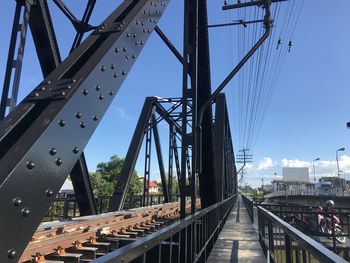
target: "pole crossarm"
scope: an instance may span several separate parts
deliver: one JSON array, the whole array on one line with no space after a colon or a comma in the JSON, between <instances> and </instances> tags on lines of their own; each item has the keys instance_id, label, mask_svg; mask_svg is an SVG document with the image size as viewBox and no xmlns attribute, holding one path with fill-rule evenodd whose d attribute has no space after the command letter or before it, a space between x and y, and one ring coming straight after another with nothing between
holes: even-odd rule
<instances>
[{"instance_id":1,"label":"pole crossarm","mask_svg":"<svg viewBox=\"0 0 350 263\"><path fill-rule=\"evenodd\" d=\"M0 262L6 262L10 259L15 262L22 253L64 182L76 163L81 153L119 89L167 6L168 1L161 0L141 0L139 1L125 1L78 47L0 123L0 164L2 168L0 172L0 210L8 216L2 218L0 226L1 235L0 240ZM49 176L46 171L50 171Z\"/></svg>"},{"instance_id":2,"label":"pole crossarm","mask_svg":"<svg viewBox=\"0 0 350 263\"><path fill-rule=\"evenodd\" d=\"M241 8L255 6L265 6L266 2L265 0L261 0L257 1L253 1L242 3L226 5L222 7L222 10L228 10ZM290 0L271 0L271 3L274 3L288 1Z\"/></svg>"}]
</instances>

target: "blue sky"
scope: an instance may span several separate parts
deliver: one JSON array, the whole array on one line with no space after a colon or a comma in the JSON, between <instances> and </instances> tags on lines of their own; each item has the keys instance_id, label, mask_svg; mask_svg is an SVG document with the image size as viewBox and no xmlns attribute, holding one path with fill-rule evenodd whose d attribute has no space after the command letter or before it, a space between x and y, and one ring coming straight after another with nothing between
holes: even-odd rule
<instances>
[{"instance_id":1,"label":"blue sky","mask_svg":"<svg viewBox=\"0 0 350 263\"><path fill-rule=\"evenodd\" d=\"M348 12L350 5L348 0L338 0L331 4L322 1L306 0L293 39L293 48L287 56L277 85L264 120L254 151L254 162L248 173L245 182L254 185L260 184L260 177L271 178L274 172L280 173L283 165L299 165L310 166L310 161L317 157L324 161L318 163L318 173L326 175L334 173L335 150L340 147L348 148L341 156L343 170L350 173L350 162L347 157L350 156L350 131L344 126L350 119L349 89L350 77L350 19ZM146 96L176 97L181 94L181 66L157 36L153 34L128 77L85 150L89 169L94 170L98 162L107 160L113 154L125 156L141 107ZM219 29L210 33L210 43L212 54L212 78L213 88L217 86L230 70L228 66L227 31ZM159 25L181 52L182 43L182 1L172 0ZM20 92L20 100L43 79L29 34L24 61ZM15 1L1 1L0 12L2 37L0 43L0 83L2 83L5 67ZM62 57L66 56L75 33L69 23L50 3L57 36L62 52ZM91 24L98 24L122 1L99 0ZM221 8L222 0L209 0L209 23L227 22L227 14ZM85 0L66 1L68 5L79 18L82 13ZM234 109L232 98L235 87L233 82L226 89L230 109ZM233 134L236 152L241 146L235 139L237 135ZM143 166L142 162L138 162L137 170L142 173ZM230 118L233 126L235 115L232 111ZM157 177L156 165L153 176ZM166 137L164 127L161 133ZM237 127L231 127L234 132Z\"/></svg>"}]
</instances>

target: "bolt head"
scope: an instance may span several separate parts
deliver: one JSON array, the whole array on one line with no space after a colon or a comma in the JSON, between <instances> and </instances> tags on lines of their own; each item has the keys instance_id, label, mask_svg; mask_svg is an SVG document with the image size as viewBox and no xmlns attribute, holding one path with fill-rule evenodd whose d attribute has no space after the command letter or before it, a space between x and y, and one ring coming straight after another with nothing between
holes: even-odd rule
<instances>
[{"instance_id":1,"label":"bolt head","mask_svg":"<svg viewBox=\"0 0 350 263\"><path fill-rule=\"evenodd\" d=\"M85 128L86 126L87 125L83 122L81 122L80 125L81 128Z\"/></svg>"},{"instance_id":2,"label":"bolt head","mask_svg":"<svg viewBox=\"0 0 350 263\"><path fill-rule=\"evenodd\" d=\"M59 123L60 126L63 127L64 127L66 123L65 122L64 120L60 120Z\"/></svg>"},{"instance_id":3,"label":"bolt head","mask_svg":"<svg viewBox=\"0 0 350 263\"><path fill-rule=\"evenodd\" d=\"M55 162L57 166L60 166L63 162L61 158L57 158Z\"/></svg>"},{"instance_id":4,"label":"bolt head","mask_svg":"<svg viewBox=\"0 0 350 263\"><path fill-rule=\"evenodd\" d=\"M34 162L30 161L28 162L27 163L27 168L29 169L33 169L35 166Z\"/></svg>"},{"instance_id":5,"label":"bolt head","mask_svg":"<svg viewBox=\"0 0 350 263\"><path fill-rule=\"evenodd\" d=\"M84 95L86 96L88 93L89 92L85 89L84 88L82 92L83 94Z\"/></svg>"},{"instance_id":6,"label":"bolt head","mask_svg":"<svg viewBox=\"0 0 350 263\"><path fill-rule=\"evenodd\" d=\"M22 214L23 217L27 217L30 213L30 209L27 207L26 207L21 210Z\"/></svg>"},{"instance_id":7,"label":"bolt head","mask_svg":"<svg viewBox=\"0 0 350 263\"><path fill-rule=\"evenodd\" d=\"M22 201L23 200L19 197L15 197L13 200L13 203L15 207L17 207L21 205Z\"/></svg>"},{"instance_id":8,"label":"bolt head","mask_svg":"<svg viewBox=\"0 0 350 263\"><path fill-rule=\"evenodd\" d=\"M11 249L9 250L8 251L8 258L13 259L17 254L16 250L12 249Z\"/></svg>"},{"instance_id":9,"label":"bolt head","mask_svg":"<svg viewBox=\"0 0 350 263\"><path fill-rule=\"evenodd\" d=\"M104 97L101 93L98 98L101 100L103 100Z\"/></svg>"},{"instance_id":10,"label":"bolt head","mask_svg":"<svg viewBox=\"0 0 350 263\"><path fill-rule=\"evenodd\" d=\"M51 189L47 189L45 192L47 197L51 197L53 194L53 190Z\"/></svg>"},{"instance_id":11,"label":"bolt head","mask_svg":"<svg viewBox=\"0 0 350 263\"><path fill-rule=\"evenodd\" d=\"M94 115L93 118L94 121L98 121L98 119L99 119L97 115Z\"/></svg>"},{"instance_id":12,"label":"bolt head","mask_svg":"<svg viewBox=\"0 0 350 263\"><path fill-rule=\"evenodd\" d=\"M78 112L75 114L76 118L80 119L82 116L83 115L79 112Z\"/></svg>"},{"instance_id":13,"label":"bolt head","mask_svg":"<svg viewBox=\"0 0 350 263\"><path fill-rule=\"evenodd\" d=\"M56 149L52 147L49 151L50 155L54 155L58 152L57 151Z\"/></svg>"},{"instance_id":14,"label":"bolt head","mask_svg":"<svg viewBox=\"0 0 350 263\"><path fill-rule=\"evenodd\" d=\"M73 149L73 153L76 154L79 152L79 148L78 147L74 147Z\"/></svg>"}]
</instances>

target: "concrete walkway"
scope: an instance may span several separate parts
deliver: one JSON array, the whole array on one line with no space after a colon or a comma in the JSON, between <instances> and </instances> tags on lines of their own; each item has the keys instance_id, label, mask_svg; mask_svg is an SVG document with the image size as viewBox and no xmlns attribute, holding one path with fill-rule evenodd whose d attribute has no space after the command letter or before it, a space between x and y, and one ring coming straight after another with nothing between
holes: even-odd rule
<instances>
[{"instance_id":1,"label":"concrete walkway","mask_svg":"<svg viewBox=\"0 0 350 263\"><path fill-rule=\"evenodd\" d=\"M261 248L256 230L254 228L241 197L239 196L226 222L222 231L211 252L207 262L212 263L266 263L267 261L265 256Z\"/></svg>"}]
</instances>

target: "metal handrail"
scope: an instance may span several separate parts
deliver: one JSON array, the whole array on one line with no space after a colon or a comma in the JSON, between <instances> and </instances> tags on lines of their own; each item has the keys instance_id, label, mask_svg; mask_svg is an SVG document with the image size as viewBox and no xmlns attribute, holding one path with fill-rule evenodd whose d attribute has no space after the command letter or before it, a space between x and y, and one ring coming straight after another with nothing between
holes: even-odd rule
<instances>
[{"instance_id":1,"label":"metal handrail","mask_svg":"<svg viewBox=\"0 0 350 263\"><path fill-rule=\"evenodd\" d=\"M228 198L209 207L203 209L197 212L162 229L145 237L133 242L114 251L106 255L95 260L94 262L98 263L102 263L128 262L137 258L143 255L145 256L147 252L156 247L161 246L163 242L177 234L181 236L181 232L189 227L193 224L196 224L210 213L227 205L226 210L222 215L217 225L213 228L212 232L203 247L207 246L209 240L213 237L213 233L215 233L223 224L229 212L233 206L238 195L235 195ZM198 253L194 255L194 261L199 259L205 250L201 248ZM179 237L179 242L180 244L181 237Z\"/></svg>"},{"instance_id":2,"label":"metal handrail","mask_svg":"<svg viewBox=\"0 0 350 263\"><path fill-rule=\"evenodd\" d=\"M309 251L312 255L314 257L321 262L328 263L346 263L347 261L342 258L316 241L306 235L281 219L276 215L260 206L258 206L259 226L259 232L260 242L265 242L263 238L265 234L261 232L264 226L262 226L265 220L261 217L264 215L268 222L267 226L269 230L268 232L269 238L269 244L273 244L272 223L276 224L278 228L282 228L286 238L285 243L286 257L290 256L292 255L291 250L292 248L290 239L298 243L304 250ZM286 262L291 262L291 259L286 258ZM263 247L267 247L265 243L262 243ZM274 249L269 246L269 250ZM289 245L286 244L289 243Z\"/></svg>"}]
</instances>

